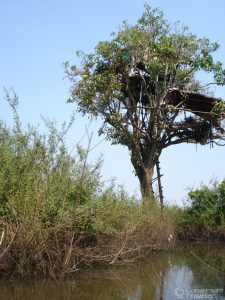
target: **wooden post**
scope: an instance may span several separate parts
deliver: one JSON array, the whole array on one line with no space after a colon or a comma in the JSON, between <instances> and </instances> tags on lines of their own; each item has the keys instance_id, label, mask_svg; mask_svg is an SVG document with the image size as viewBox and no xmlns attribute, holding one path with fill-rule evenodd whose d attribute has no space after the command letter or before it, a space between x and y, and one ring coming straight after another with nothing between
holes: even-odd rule
<instances>
[{"instance_id":1,"label":"wooden post","mask_svg":"<svg viewBox=\"0 0 225 300\"><path fill-rule=\"evenodd\" d=\"M159 192L160 202L161 212L163 211L163 207L164 207L163 201L164 197L163 196L163 192L161 182L161 177L162 175L160 173L159 161L158 159L156 163L157 173L158 184Z\"/></svg>"}]
</instances>

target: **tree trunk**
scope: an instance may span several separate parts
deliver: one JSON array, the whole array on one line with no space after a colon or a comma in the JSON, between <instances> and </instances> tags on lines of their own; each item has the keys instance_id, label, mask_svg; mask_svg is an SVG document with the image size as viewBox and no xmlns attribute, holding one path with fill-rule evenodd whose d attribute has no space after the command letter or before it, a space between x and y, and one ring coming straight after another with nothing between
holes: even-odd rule
<instances>
[{"instance_id":1,"label":"tree trunk","mask_svg":"<svg viewBox=\"0 0 225 300\"><path fill-rule=\"evenodd\" d=\"M151 150L146 149L146 151L141 153L137 153L139 154L138 156L136 151L133 151L131 155L131 161L135 170L135 172L139 180L143 202L144 203L150 203L155 200L155 198L153 190L153 182L154 168L156 164L157 160L156 152L156 148L159 156L160 153L159 148L153 147L151 144L149 147Z\"/></svg>"},{"instance_id":2,"label":"tree trunk","mask_svg":"<svg viewBox=\"0 0 225 300\"><path fill-rule=\"evenodd\" d=\"M142 197L144 202L150 202L154 200L154 195L152 183L154 171L154 165L151 166L141 170L139 178L141 190Z\"/></svg>"}]
</instances>

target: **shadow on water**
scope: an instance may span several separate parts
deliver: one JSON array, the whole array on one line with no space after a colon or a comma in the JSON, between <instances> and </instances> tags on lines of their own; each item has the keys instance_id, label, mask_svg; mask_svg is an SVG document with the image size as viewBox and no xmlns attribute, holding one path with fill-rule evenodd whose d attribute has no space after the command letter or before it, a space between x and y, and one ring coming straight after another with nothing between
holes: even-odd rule
<instances>
[{"instance_id":1,"label":"shadow on water","mask_svg":"<svg viewBox=\"0 0 225 300\"><path fill-rule=\"evenodd\" d=\"M72 277L62 282L57 282L50 280L45 280L32 282L24 281L0 281L0 300L11 300L71 300L75 299L82 300L106 300L110 299L115 300L119 299L132 300L146 300L201 299L225 299L224 289L225 287L225 244L219 243L189 243L185 245L179 245L174 253L164 253L166 252L152 254L144 261L126 266L83 270Z\"/></svg>"}]
</instances>

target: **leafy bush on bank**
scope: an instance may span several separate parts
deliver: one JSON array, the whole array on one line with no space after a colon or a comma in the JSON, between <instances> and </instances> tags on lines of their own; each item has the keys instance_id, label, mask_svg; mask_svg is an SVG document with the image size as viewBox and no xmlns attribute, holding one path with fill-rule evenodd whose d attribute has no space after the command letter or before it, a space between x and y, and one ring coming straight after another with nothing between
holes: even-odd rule
<instances>
[{"instance_id":1,"label":"leafy bush on bank","mask_svg":"<svg viewBox=\"0 0 225 300\"><path fill-rule=\"evenodd\" d=\"M182 217L179 219L178 224L179 235L181 238L192 239L216 239L225 240L225 180L220 183L214 183L210 186L203 185L198 189L190 191L188 195L189 197L188 205L182 213Z\"/></svg>"}]
</instances>

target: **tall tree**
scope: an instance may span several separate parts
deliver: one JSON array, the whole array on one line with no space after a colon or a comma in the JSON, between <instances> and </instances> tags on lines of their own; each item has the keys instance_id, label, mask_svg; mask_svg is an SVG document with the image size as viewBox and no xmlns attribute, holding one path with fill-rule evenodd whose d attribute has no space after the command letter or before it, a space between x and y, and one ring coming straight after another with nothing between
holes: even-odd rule
<instances>
[{"instance_id":1,"label":"tall tree","mask_svg":"<svg viewBox=\"0 0 225 300\"><path fill-rule=\"evenodd\" d=\"M217 99L207 90L211 84L225 85L225 72L221 62L215 62L212 55L220 46L216 43L211 43L208 38L199 38L189 32L187 27L180 26L178 22L174 24L170 24L164 19L163 14L159 9L153 9L146 4L144 13L134 26L129 25L125 22L118 32L112 34L112 38L108 41L99 42L92 54L77 53L81 62L79 66L66 64L67 74L72 81L71 96L68 102L76 102L79 112L101 118L103 122L98 134L103 134L114 144L121 144L127 146L130 152L132 165L139 180L143 197L148 198L153 197L152 183L154 168L158 162L159 156L164 148L185 142L192 142L204 145L210 143L221 145L224 138L224 127L222 123L225 117L225 102L221 99ZM197 71L202 71L213 74L213 80L204 86L196 78Z\"/></svg>"}]
</instances>

